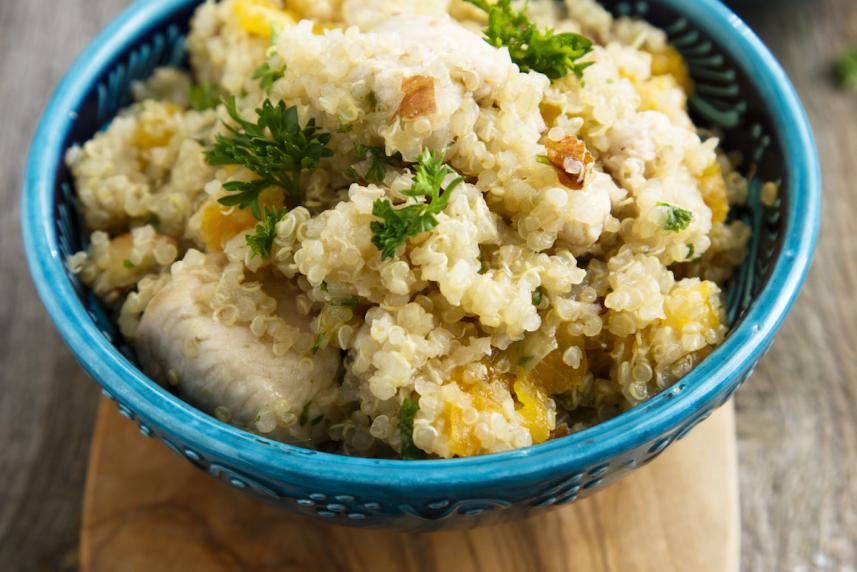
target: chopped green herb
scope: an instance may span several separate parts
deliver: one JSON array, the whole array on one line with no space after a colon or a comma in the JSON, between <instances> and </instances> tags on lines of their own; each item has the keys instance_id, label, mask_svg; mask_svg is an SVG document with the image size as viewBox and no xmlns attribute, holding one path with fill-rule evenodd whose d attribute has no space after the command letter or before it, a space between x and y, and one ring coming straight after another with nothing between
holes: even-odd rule
<instances>
[{"instance_id":1,"label":"chopped green herb","mask_svg":"<svg viewBox=\"0 0 857 572\"><path fill-rule=\"evenodd\" d=\"M662 229L673 232L679 232L684 230L689 226L693 219L693 212L662 202L658 202L657 206L667 208L667 217L662 224Z\"/></svg>"},{"instance_id":2,"label":"chopped green herb","mask_svg":"<svg viewBox=\"0 0 857 572\"><path fill-rule=\"evenodd\" d=\"M480 268L478 272L481 275L486 274L489 269L487 262L486 263L484 253L480 248L480 251L478 259L480 263Z\"/></svg>"},{"instance_id":3,"label":"chopped green herb","mask_svg":"<svg viewBox=\"0 0 857 572\"><path fill-rule=\"evenodd\" d=\"M361 162L371 158L371 163L365 174L360 176L352 166L347 173L355 180L363 180L374 183L382 183L386 175L386 166L396 160L396 157L387 157L385 148L380 146L369 146L358 144L355 147L356 158Z\"/></svg>"},{"instance_id":4,"label":"chopped green herb","mask_svg":"<svg viewBox=\"0 0 857 572\"><path fill-rule=\"evenodd\" d=\"M229 182L223 185L224 190L235 194L225 196L219 199L219 203L225 206L236 206L242 209L250 208L252 213L258 220L262 220L263 215L261 211L260 198L262 192L273 185L267 180L261 179L248 182L236 181Z\"/></svg>"},{"instance_id":5,"label":"chopped green herb","mask_svg":"<svg viewBox=\"0 0 857 572\"><path fill-rule=\"evenodd\" d=\"M512 59L524 73L532 70L542 73L553 80L562 78L572 72L578 77L582 77L583 72L592 62L578 63L576 62L592 50L592 41L584 36L573 33L557 33L551 28L541 29L526 16L527 5L520 11L513 9L511 0L499 0L493 4L485 0L465 0L488 14L489 20L488 28L484 32L486 42L498 48L506 46Z\"/></svg>"},{"instance_id":6,"label":"chopped green herb","mask_svg":"<svg viewBox=\"0 0 857 572\"><path fill-rule=\"evenodd\" d=\"M336 132L342 134L351 132L353 129L353 124L345 123L341 117L338 118L340 124Z\"/></svg>"},{"instance_id":7,"label":"chopped green herb","mask_svg":"<svg viewBox=\"0 0 857 572\"><path fill-rule=\"evenodd\" d=\"M554 166L553 164L546 155L537 155L536 159L538 163L544 164L550 166Z\"/></svg>"},{"instance_id":8,"label":"chopped green herb","mask_svg":"<svg viewBox=\"0 0 857 572\"><path fill-rule=\"evenodd\" d=\"M273 84L284 76L286 69L286 65L284 64L278 67L276 66L272 66L269 60L255 70L252 79L259 80L261 87L265 93L270 94L273 87Z\"/></svg>"},{"instance_id":9,"label":"chopped green herb","mask_svg":"<svg viewBox=\"0 0 857 572\"><path fill-rule=\"evenodd\" d=\"M191 85L188 95L190 104L193 109L197 111L203 111L216 108L221 103L221 93L219 87L207 82Z\"/></svg>"},{"instance_id":10,"label":"chopped green herb","mask_svg":"<svg viewBox=\"0 0 857 572\"><path fill-rule=\"evenodd\" d=\"M137 266L129 259L125 259L123 262L123 267L127 269L133 269Z\"/></svg>"},{"instance_id":11,"label":"chopped green herb","mask_svg":"<svg viewBox=\"0 0 857 572\"><path fill-rule=\"evenodd\" d=\"M326 281L322 281L321 285L320 286L320 290L325 293L328 292L328 284Z\"/></svg>"},{"instance_id":12,"label":"chopped green herb","mask_svg":"<svg viewBox=\"0 0 857 572\"><path fill-rule=\"evenodd\" d=\"M443 189L444 181L450 176L458 174L443 162L443 157L426 148L419 156L413 185L409 190L403 191L405 195L414 199L425 198L425 202L415 202L399 209L394 208L388 199L377 199L373 206L373 215L382 220L371 222L372 241L381 253L383 259L394 257L398 248L410 238L432 229L439 224L436 215L442 212L447 205L454 189L464 181L458 176Z\"/></svg>"},{"instance_id":13,"label":"chopped green herb","mask_svg":"<svg viewBox=\"0 0 857 572\"><path fill-rule=\"evenodd\" d=\"M416 460L425 458L425 452L418 448L415 444L413 439L414 421L419 408L418 403L409 398L405 398L401 405L399 419L400 441L401 439L400 454L403 460Z\"/></svg>"},{"instance_id":14,"label":"chopped green herb","mask_svg":"<svg viewBox=\"0 0 857 572\"><path fill-rule=\"evenodd\" d=\"M543 286L538 286L534 291L532 295L532 304L537 307L541 306L544 296L545 291Z\"/></svg>"},{"instance_id":15,"label":"chopped green herb","mask_svg":"<svg viewBox=\"0 0 857 572\"><path fill-rule=\"evenodd\" d=\"M377 97L374 91L370 91L366 97L366 101L371 110L374 111L377 109L378 103Z\"/></svg>"},{"instance_id":16,"label":"chopped green herb","mask_svg":"<svg viewBox=\"0 0 857 572\"><path fill-rule=\"evenodd\" d=\"M278 210L265 208L261 222L257 224L254 233L250 234L246 236L246 242L255 256L263 258L269 258L272 253L273 244L276 237L276 227L286 214L286 210L283 207Z\"/></svg>"},{"instance_id":17,"label":"chopped green herb","mask_svg":"<svg viewBox=\"0 0 857 572\"><path fill-rule=\"evenodd\" d=\"M326 334L327 333L323 331L318 334L312 347L312 353L317 354L320 350Z\"/></svg>"},{"instance_id":18,"label":"chopped green herb","mask_svg":"<svg viewBox=\"0 0 857 572\"><path fill-rule=\"evenodd\" d=\"M857 46L843 53L837 60L836 65L836 69L840 84L843 87L852 90L857 91Z\"/></svg>"},{"instance_id":19,"label":"chopped green herb","mask_svg":"<svg viewBox=\"0 0 857 572\"><path fill-rule=\"evenodd\" d=\"M695 248L694 244L690 243L687 244L688 252L686 258L687 260L691 260L693 257L695 253Z\"/></svg>"},{"instance_id":20,"label":"chopped green herb","mask_svg":"<svg viewBox=\"0 0 857 572\"><path fill-rule=\"evenodd\" d=\"M339 302L335 304L336 306L345 307L351 308L353 311L358 305L359 301L356 296L352 296L352 297L346 300Z\"/></svg>"},{"instance_id":21,"label":"chopped green herb","mask_svg":"<svg viewBox=\"0 0 857 572\"><path fill-rule=\"evenodd\" d=\"M294 208L302 203L300 184L302 171L312 172L317 169L322 158L333 156L333 152L327 147L331 136L319 130L314 120L310 120L305 127L300 127L297 107L286 107L282 101L275 106L267 99L257 111L258 117L256 124L246 120L238 112L235 97L224 101L229 114L237 126L226 124L228 135L220 135L213 148L208 151L206 156L209 164L215 166L241 164L260 178L250 182L236 181L225 183L224 189L234 194L223 197L218 201L225 206L238 206L242 209L250 208L258 220L262 218L259 196L269 187L278 186L288 191L290 208Z\"/></svg>"},{"instance_id":22,"label":"chopped green herb","mask_svg":"<svg viewBox=\"0 0 857 572\"><path fill-rule=\"evenodd\" d=\"M312 402L307 402L302 409L301 413L300 413L298 421L300 426L305 426L309 419L309 409Z\"/></svg>"}]
</instances>

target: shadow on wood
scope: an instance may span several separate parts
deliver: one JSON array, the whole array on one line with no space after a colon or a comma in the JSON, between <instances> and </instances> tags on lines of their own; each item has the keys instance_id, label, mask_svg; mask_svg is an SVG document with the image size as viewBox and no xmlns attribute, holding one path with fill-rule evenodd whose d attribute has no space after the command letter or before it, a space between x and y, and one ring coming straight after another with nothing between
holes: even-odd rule
<instances>
[{"instance_id":1,"label":"shadow on wood","mask_svg":"<svg viewBox=\"0 0 857 572\"><path fill-rule=\"evenodd\" d=\"M333 527L254 500L199 472L158 442L141 437L135 426L119 416L114 405L102 399L90 461L81 538L82 571L226 571L230 570L339 571L457 571L669 572L673 571L730 572L737 571L739 534L734 413L730 404L652 463L594 497L525 521L476 530L425 534L404 534Z\"/></svg>"}]
</instances>

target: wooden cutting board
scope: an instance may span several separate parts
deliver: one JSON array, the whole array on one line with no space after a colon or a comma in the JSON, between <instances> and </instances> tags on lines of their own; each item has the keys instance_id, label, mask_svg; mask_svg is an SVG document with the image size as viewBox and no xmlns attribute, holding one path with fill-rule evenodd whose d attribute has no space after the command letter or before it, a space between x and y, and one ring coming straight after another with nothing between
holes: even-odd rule
<instances>
[{"instance_id":1,"label":"wooden cutting board","mask_svg":"<svg viewBox=\"0 0 857 572\"><path fill-rule=\"evenodd\" d=\"M352 571L627 572L737 572L740 537L734 415L731 403L653 462L595 496L524 521L482 529L425 534L405 534L334 527L258 502L203 474L153 440L142 437L133 424L120 417L112 403L101 400L89 467L81 537L81 568L83 572L120 571L137 572L267 570L303 572Z\"/></svg>"}]
</instances>

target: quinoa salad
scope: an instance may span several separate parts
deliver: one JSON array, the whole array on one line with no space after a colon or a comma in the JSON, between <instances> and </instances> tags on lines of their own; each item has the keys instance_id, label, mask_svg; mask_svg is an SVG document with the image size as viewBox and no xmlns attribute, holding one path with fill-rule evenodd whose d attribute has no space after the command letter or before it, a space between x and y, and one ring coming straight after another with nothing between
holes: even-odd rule
<instances>
[{"instance_id":1,"label":"quinoa salad","mask_svg":"<svg viewBox=\"0 0 857 572\"><path fill-rule=\"evenodd\" d=\"M746 199L747 181L738 171L741 159L720 149L716 135L696 128L686 108L693 86L686 64L661 31L642 21L614 17L593 0L511 2L480 0L224 0L201 4L193 17L188 39L189 71L163 67L133 89L136 101L91 140L70 150L67 157L90 240L67 264L104 303L148 376L222 422L283 442L351 455L412 459L466 457L531 446L590 427L647 400L685 376L723 341L728 331L722 289L744 258L751 229L727 215Z\"/></svg>"}]
</instances>

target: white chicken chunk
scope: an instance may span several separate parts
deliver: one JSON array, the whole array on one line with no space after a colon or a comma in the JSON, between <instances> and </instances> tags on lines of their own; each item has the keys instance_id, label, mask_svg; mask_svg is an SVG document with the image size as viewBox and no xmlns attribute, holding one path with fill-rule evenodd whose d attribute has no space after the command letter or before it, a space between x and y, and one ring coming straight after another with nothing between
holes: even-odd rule
<instances>
[{"instance_id":1,"label":"white chicken chunk","mask_svg":"<svg viewBox=\"0 0 857 572\"><path fill-rule=\"evenodd\" d=\"M330 397L335 391L337 375L341 362L338 349L328 348L306 356L291 350L282 355L275 355L272 340L255 336L247 324L226 325L214 319L208 304L198 299L205 286L215 279L209 270L184 268L178 272L174 271L172 279L152 300L145 311L137 333L136 347L140 361L146 373L163 385L176 385L183 398L203 410L237 426L250 428L278 440L303 444L324 442L333 414ZM277 281L263 286L266 293L277 301L277 314L291 328L310 334L310 318L299 313L295 302L298 291ZM310 372L302 359L315 362Z\"/></svg>"}]
</instances>

